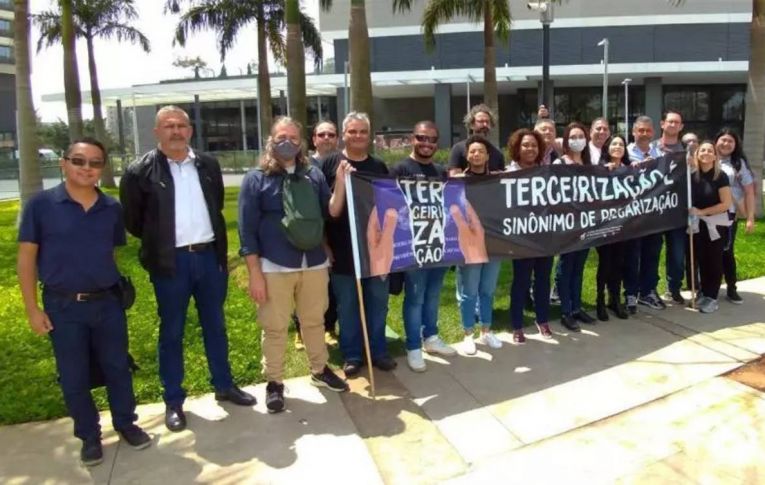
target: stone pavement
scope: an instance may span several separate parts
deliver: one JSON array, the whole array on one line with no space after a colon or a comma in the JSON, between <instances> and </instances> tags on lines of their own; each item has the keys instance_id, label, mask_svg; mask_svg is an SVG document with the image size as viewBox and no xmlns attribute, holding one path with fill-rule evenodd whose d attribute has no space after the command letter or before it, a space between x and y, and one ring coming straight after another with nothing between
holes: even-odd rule
<instances>
[{"instance_id":1,"label":"stone pavement","mask_svg":"<svg viewBox=\"0 0 765 485\"><path fill-rule=\"evenodd\" d=\"M176 435L165 430L161 403L139 407L140 422L154 437L154 447L138 452L121 445L104 414L105 464L89 469L77 465L79 442L72 437L69 419L0 427L0 483L21 484L54 483L301 483L436 483L450 481L461 483L765 483L765 401L763 393L720 376L765 353L765 278L743 282L738 289L746 303L738 307L721 300L719 313L704 315L676 306L659 312L641 308L637 318L599 323L573 335L554 323L554 339L546 342L531 331L524 346L512 346L509 334L500 334L506 344L502 349L446 359L429 357L427 373L412 373L402 358L395 373L376 373L377 400L372 402L366 377L351 380L352 392L340 395L310 386L306 377L287 381L288 412L269 416L264 409L264 385L250 387L260 401L253 409L217 404L211 394L188 400L189 429Z\"/></svg>"}]
</instances>

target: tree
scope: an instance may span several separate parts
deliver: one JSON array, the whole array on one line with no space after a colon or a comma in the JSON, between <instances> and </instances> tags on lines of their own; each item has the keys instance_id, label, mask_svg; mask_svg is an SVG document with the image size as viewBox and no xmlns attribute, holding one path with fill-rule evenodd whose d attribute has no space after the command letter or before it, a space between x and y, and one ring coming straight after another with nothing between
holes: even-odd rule
<instances>
[{"instance_id":1,"label":"tree","mask_svg":"<svg viewBox=\"0 0 765 485\"><path fill-rule=\"evenodd\" d=\"M373 94L371 80L371 70L369 58L369 37L366 16L365 0L351 0L348 37L350 76L350 110L365 112L373 121ZM321 9L328 10L332 9L332 0L320 0ZM370 126L370 148L373 148L374 136L374 129Z\"/></svg>"},{"instance_id":2,"label":"tree","mask_svg":"<svg viewBox=\"0 0 765 485\"><path fill-rule=\"evenodd\" d=\"M176 57L172 64L175 67L184 68L190 68L193 70L195 79L200 79L200 71L209 73L213 72L211 69L207 68L208 63L198 56L194 58L186 57Z\"/></svg>"},{"instance_id":3,"label":"tree","mask_svg":"<svg viewBox=\"0 0 765 485\"><path fill-rule=\"evenodd\" d=\"M286 0L286 21L287 25L286 60L288 83L289 110L291 116L301 124L305 130L307 117L306 108L305 55L301 38L300 9L299 0Z\"/></svg>"},{"instance_id":4,"label":"tree","mask_svg":"<svg viewBox=\"0 0 765 485\"><path fill-rule=\"evenodd\" d=\"M258 97L261 132L266 135L271 126L273 117L268 59L268 47L277 60L284 61L286 47L282 32L285 27L285 0L188 0L190 7L182 16L176 29L175 41L184 46L189 33L204 29L211 29L217 32L221 61L225 60L226 53L232 46L239 30L252 22L256 23L258 60ZM308 42L315 56L319 61L322 51L319 33L311 19L300 12L300 25L304 43ZM179 13L182 0L166 0L166 10L175 13ZM260 140L261 148L265 140Z\"/></svg>"},{"instance_id":5,"label":"tree","mask_svg":"<svg viewBox=\"0 0 765 485\"><path fill-rule=\"evenodd\" d=\"M36 133L36 120L30 79L31 69L29 43L30 29L28 0L14 0L15 21L14 40L16 51L15 78L15 92L17 101L18 135L20 160L19 164L20 172L20 194L22 206L35 194L42 190L42 181L38 155L38 143Z\"/></svg>"},{"instance_id":6,"label":"tree","mask_svg":"<svg viewBox=\"0 0 765 485\"><path fill-rule=\"evenodd\" d=\"M146 36L129 24L138 17L133 0L73 0L74 36L86 39L88 55L88 61L96 138L105 143L107 136L102 111L102 106L95 55L94 42L95 38L110 39L137 44L146 52L150 52L150 43ZM36 46L38 52L44 47L49 47L62 41L62 12L46 11L34 16L42 32ZM101 184L106 187L116 187L112 166L108 163L102 174Z\"/></svg>"},{"instance_id":7,"label":"tree","mask_svg":"<svg viewBox=\"0 0 765 485\"><path fill-rule=\"evenodd\" d=\"M449 21L457 16L466 16L476 23L483 22L484 52L484 103L498 115L498 97L496 71L496 60L495 37L506 42L509 37L511 20L512 19L508 0L428 0L423 14L422 25L427 49L433 49L435 45L435 32L440 25ZM405 12L411 10L412 0L393 0L394 11ZM499 130L493 130L491 134L492 142L498 145Z\"/></svg>"},{"instance_id":8,"label":"tree","mask_svg":"<svg viewBox=\"0 0 765 485\"><path fill-rule=\"evenodd\" d=\"M80 85L76 49L76 43L74 25L73 0L59 0L59 6L61 14L61 35L64 55L63 60L65 95L70 134L70 140L81 138L83 129Z\"/></svg>"}]
</instances>

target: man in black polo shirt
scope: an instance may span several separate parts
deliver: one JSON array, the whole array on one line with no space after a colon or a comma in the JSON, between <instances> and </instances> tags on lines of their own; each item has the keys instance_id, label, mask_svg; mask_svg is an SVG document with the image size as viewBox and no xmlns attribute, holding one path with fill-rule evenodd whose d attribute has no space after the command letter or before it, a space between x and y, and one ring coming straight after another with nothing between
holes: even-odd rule
<instances>
[{"instance_id":1,"label":"man in black polo shirt","mask_svg":"<svg viewBox=\"0 0 765 485\"><path fill-rule=\"evenodd\" d=\"M491 130L496 124L496 117L489 107L483 104L480 104L473 107L463 120L468 129L468 133L480 135L488 139L488 136ZM466 154L465 141L463 140L455 144L451 150L448 163L449 175L453 175L464 172L468 165ZM505 167L505 158L501 150L489 143L489 171L504 171Z\"/></svg>"},{"instance_id":2,"label":"man in black polo shirt","mask_svg":"<svg viewBox=\"0 0 765 485\"><path fill-rule=\"evenodd\" d=\"M124 245L126 240L122 211L117 201L95 188L107 159L103 145L95 140L86 138L72 143L61 162L66 181L56 187L39 193L30 200L24 209L19 230L18 277L29 323L35 334L50 335L65 402L74 423L74 435L83 441L80 456L84 465L93 466L103 461L99 415L91 395L90 378L91 359L96 359L104 374L114 429L132 447L140 449L151 445L151 438L136 424L135 401L128 361L128 338L125 314L117 293L117 286L120 276L114 258L115 246ZM36 286L38 277L43 286L43 310L38 305Z\"/></svg>"}]
</instances>

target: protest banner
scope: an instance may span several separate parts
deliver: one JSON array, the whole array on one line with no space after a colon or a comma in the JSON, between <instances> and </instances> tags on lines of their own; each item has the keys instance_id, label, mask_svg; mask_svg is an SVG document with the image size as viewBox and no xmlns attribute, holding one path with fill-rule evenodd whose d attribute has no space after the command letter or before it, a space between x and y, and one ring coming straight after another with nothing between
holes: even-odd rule
<instances>
[{"instance_id":1,"label":"protest banner","mask_svg":"<svg viewBox=\"0 0 765 485\"><path fill-rule=\"evenodd\" d=\"M661 232L687 225L687 179L685 153L669 155L612 171L600 166L561 165L543 166L493 175L436 179L432 178L395 177L353 173L348 180L348 200L357 279L423 267L480 263L493 259L508 259L550 256Z\"/></svg>"}]
</instances>

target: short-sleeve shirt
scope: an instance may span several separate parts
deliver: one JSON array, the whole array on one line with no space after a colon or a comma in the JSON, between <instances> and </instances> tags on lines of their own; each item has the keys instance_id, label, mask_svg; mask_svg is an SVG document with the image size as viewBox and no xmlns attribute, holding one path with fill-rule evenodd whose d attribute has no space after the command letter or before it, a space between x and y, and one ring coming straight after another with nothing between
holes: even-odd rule
<instances>
[{"instance_id":1,"label":"short-sleeve shirt","mask_svg":"<svg viewBox=\"0 0 765 485\"><path fill-rule=\"evenodd\" d=\"M455 144L452 149L449 157L448 168L451 169L457 168L464 171L468 166L468 162L466 158L466 139ZM503 154L499 149L489 142L489 159L488 163L490 171L503 171L505 166L505 158Z\"/></svg>"},{"instance_id":2,"label":"short-sleeve shirt","mask_svg":"<svg viewBox=\"0 0 765 485\"><path fill-rule=\"evenodd\" d=\"M328 242L335 258L332 269L334 273L345 275L354 275L353 257L351 249L352 245L350 234L350 225L346 201L342 214L336 219L330 218L326 225L326 233ZM322 170L330 188L334 191L337 168L342 160L346 160L360 173L368 173L386 175L390 172L384 162L372 156L368 156L364 160L356 161L348 159L341 151L328 156L322 163Z\"/></svg>"},{"instance_id":3,"label":"short-sleeve shirt","mask_svg":"<svg viewBox=\"0 0 765 485\"><path fill-rule=\"evenodd\" d=\"M730 186L727 174L721 171L716 179L714 177L714 168L706 172L694 173L691 177L692 205L698 209L703 209L711 207L720 203L719 188Z\"/></svg>"},{"instance_id":4,"label":"short-sleeve shirt","mask_svg":"<svg viewBox=\"0 0 765 485\"><path fill-rule=\"evenodd\" d=\"M86 212L81 204L71 199L63 183L53 188L42 191L29 200L22 214L18 237L18 241L38 244L37 267L39 279L45 286L67 292L91 292L106 289L116 284L120 276L114 258L114 248L126 244L124 220L121 206L115 199L98 191L98 198L94 205Z\"/></svg>"},{"instance_id":5,"label":"short-sleeve shirt","mask_svg":"<svg viewBox=\"0 0 765 485\"><path fill-rule=\"evenodd\" d=\"M431 177L443 177L445 174L445 169L440 165L434 162L428 163L421 163L409 157L400 162L391 170L391 174L397 176Z\"/></svg>"},{"instance_id":6,"label":"short-sleeve shirt","mask_svg":"<svg viewBox=\"0 0 765 485\"><path fill-rule=\"evenodd\" d=\"M731 189L731 193L733 201L729 210L730 212L735 213L737 204L743 201L745 197L745 186L754 183L754 178L752 173L747 164L743 160L739 160L740 168L737 172L730 158L720 160L721 167L728 176Z\"/></svg>"}]
</instances>

